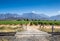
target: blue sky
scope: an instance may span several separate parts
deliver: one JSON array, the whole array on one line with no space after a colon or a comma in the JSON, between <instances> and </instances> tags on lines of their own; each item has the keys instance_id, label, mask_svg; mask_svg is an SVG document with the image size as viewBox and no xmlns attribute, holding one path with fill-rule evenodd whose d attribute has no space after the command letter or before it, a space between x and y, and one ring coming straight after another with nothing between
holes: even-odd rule
<instances>
[{"instance_id":1,"label":"blue sky","mask_svg":"<svg viewBox=\"0 0 60 41\"><path fill-rule=\"evenodd\" d=\"M47 14L45 15L51 16L60 14L60 0L0 0L0 13L16 13L20 14L24 13L33 12L39 14L43 13L41 14Z\"/></svg>"}]
</instances>

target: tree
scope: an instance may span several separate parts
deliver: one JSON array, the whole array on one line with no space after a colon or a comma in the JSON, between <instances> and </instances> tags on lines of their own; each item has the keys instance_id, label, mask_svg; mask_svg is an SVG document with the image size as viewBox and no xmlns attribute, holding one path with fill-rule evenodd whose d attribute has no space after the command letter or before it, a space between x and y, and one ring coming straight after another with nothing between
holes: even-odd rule
<instances>
[{"instance_id":1,"label":"tree","mask_svg":"<svg viewBox=\"0 0 60 41\"><path fill-rule=\"evenodd\" d=\"M29 19L26 19L26 21L29 21Z\"/></svg>"},{"instance_id":2,"label":"tree","mask_svg":"<svg viewBox=\"0 0 60 41\"><path fill-rule=\"evenodd\" d=\"M21 21L21 19L17 19L17 21Z\"/></svg>"}]
</instances>

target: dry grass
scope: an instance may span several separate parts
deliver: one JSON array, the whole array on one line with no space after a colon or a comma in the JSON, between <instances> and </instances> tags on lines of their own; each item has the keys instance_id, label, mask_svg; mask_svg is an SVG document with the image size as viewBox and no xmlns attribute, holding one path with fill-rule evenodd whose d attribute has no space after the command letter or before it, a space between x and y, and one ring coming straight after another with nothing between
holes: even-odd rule
<instances>
[{"instance_id":1,"label":"dry grass","mask_svg":"<svg viewBox=\"0 0 60 41\"><path fill-rule=\"evenodd\" d=\"M13 32L22 31L24 29L20 26L16 25L1 25L0 28L0 32Z\"/></svg>"},{"instance_id":2,"label":"dry grass","mask_svg":"<svg viewBox=\"0 0 60 41\"><path fill-rule=\"evenodd\" d=\"M23 31L24 31L24 28L22 28L26 26L27 25L23 25L23 27L20 25L0 25L0 32L15 32L20 31L18 32ZM50 25L44 25L44 28L43 25L41 29L40 25L31 25L32 29L33 28L40 30L47 32L52 32L52 26ZM54 32L60 32L60 26L55 25L54 28ZM30 25L28 23L27 27L29 27Z\"/></svg>"},{"instance_id":3,"label":"dry grass","mask_svg":"<svg viewBox=\"0 0 60 41\"><path fill-rule=\"evenodd\" d=\"M41 28L43 29L39 29L39 30L47 32L52 32L52 28ZM58 28L54 28L54 32L60 32L60 29Z\"/></svg>"}]
</instances>

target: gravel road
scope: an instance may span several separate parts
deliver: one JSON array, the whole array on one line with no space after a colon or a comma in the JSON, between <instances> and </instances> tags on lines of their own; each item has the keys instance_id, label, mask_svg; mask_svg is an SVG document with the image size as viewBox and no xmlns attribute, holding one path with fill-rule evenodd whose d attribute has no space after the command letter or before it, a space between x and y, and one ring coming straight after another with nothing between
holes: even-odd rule
<instances>
[{"instance_id":1,"label":"gravel road","mask_svg":"<svg viewBox=\"0 0 60 41\"><path fill-rule=\"evenodd\" d=\"M25 30L27 31L19 32L17 32L15 36L16 36L16 41L49 41L49 39L48 39L50 35L51 34L49 34L45 32L43 32L31 27L29 27Z\"/></svg>"}]
</instances>

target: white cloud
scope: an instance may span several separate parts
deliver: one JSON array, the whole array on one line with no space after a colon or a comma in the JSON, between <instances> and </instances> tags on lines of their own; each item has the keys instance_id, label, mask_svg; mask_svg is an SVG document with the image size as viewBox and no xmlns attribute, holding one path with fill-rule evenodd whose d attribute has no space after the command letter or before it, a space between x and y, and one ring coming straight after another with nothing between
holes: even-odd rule
<instances>
[{"instance_id":1,"label":"white cloud","mask_svg":"<svg viewBox=\"0 0 60 41\"><path fill-rule=\"evenodd\" d=\"M32 13L36 13L36 11L32 11Z\"/></svg>"},{"instance_id":2,"label":"white cloud","mask_svg":"<svg viewBox=\"0 0 60 41\"><path fill-rule=\"evenodd\" d=\"M60 11L57 12L60 13Z\"/></svg>"},{"instance_id":3,"label":"white cloud","mask_svg":"<svg viewBox=\"0 0 60 41\"><path fill-rule=\"evenodd\" d=\"M32 13L34 13L39 14L43 12L38 11L32 11Z\"/></svg>"}]
</instances>

